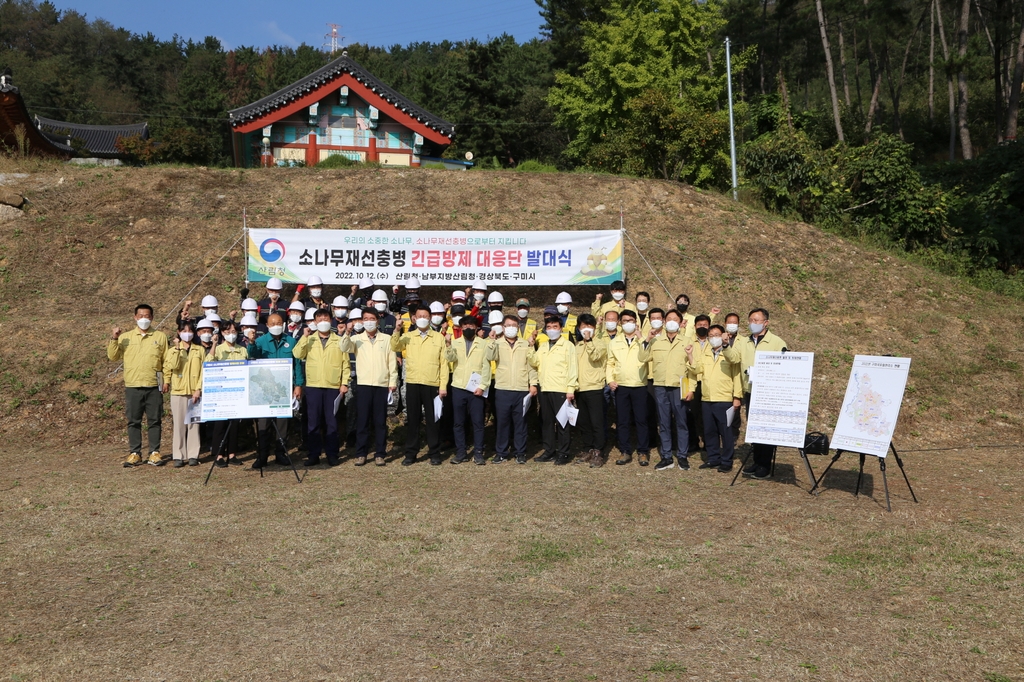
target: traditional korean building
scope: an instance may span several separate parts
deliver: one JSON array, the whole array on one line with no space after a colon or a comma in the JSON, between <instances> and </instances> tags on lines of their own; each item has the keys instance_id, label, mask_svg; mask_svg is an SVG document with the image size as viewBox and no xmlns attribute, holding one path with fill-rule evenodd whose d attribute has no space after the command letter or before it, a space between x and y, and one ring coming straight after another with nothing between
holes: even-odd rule
<instances>
[{"instance_id":1,"label":"traditional korean building","mask_svg":"<svg viewBox=\"0 0 1024 682\"><path fill-rule=\"evenodd\" d=\"M372 161L389 166L419 166L424 157L439 157L454 138L454 125L426 111L382 82L343 52L339 58L296 82L258 101L229 112L232 130L235 166L246 167L293 164L299 162L312 166L333 155L342 155L356 161Z\"/></svg>"}]
</instances>

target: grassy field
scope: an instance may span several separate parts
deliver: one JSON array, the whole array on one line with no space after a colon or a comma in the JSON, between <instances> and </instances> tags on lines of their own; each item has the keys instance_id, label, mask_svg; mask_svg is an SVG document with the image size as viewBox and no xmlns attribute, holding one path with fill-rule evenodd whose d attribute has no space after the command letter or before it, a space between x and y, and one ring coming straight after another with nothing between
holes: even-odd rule
<instances>
[{"instance_id":1,"label":"grassy field","mask_svg":"<svg viewBox=\"0 0 1024 682\"><path fill-rule=\"evenodd\" d=\"M0 223L0 331L13 341L0 348L0 680L219 679L740 680L1024 680L1024 537L1020 464L1024 306L800 223L785 222L678 184L586 175L380 170L77 169L37 163L3 185L29 198L25 216ZM896 437L921 504L914 504L894 464L889 470L894 512L887 514L877 464L869 460L864 492L855 499L856 457L845 455L815 498L795 453L782 450L777 480L736 484L718 472L516 465L311 469L299 485L290 470L217 470L205 488L206 468L126 470L122 379L103 353L111 325L129 325L132 305L146 299L164 318L206 272L192 299L214 292L230 310L245 282L239 237L243 208L252 227L412 229L617 229L620 205L630 234L656 273L630 247L626 262L631 290L648 289L658 306L689 292L694 310L770 308L773 328L795 349L817 353L809 429L832 430L855 353L910 355L913 365ZM529 290L536 302L552 302L555 291ZM967 449L969 443L1010 445L1003 449ZM579 304L593 292L573 290Z\"/></svg>"}]
</instances>

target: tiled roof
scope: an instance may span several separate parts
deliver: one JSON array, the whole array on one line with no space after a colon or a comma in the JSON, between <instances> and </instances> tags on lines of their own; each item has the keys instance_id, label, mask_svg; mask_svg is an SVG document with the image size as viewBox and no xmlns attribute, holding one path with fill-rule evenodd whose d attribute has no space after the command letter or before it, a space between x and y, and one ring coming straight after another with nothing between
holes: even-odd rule
<instances>
[{"instance_id":1,"label":"tiled roof","mask_svg":"<svg viewBox=\"0 0 1024 682\"><path fill-rule=\"evenodd\" d=\"M344 73L348 73L379 96L415 119L446 136L450 139L454 136L455 126L423 109L404 96L382 82L344 52L339 58L290 85L255 102L228 112L232 126L237 126L264 115L281 107L335 79Z\"/></svg>"},{"instance_id":2,"label":"tiled roof","mask_svg":"<svg viewBox=\"0 0 1024 682\"><path fill-rule=\"evenodd\" d=\"M114 146L118 138L137 136L147 139L149 135L147 123L124 125L88 125L64 122L36 116L35 120L37 128L54 144L70 150L69 139L74 138L81 139L90 154L100 157L120 155Z\"/></svg>"}]
</instances>

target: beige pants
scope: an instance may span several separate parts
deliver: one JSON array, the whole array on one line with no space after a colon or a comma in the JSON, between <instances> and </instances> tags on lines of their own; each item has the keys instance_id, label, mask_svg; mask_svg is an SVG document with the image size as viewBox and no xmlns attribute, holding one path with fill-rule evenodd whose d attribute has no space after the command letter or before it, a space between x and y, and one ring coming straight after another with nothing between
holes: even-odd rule
<instances>
[{"instance_id":1,"label":"beige pants","mask_svg":"<svg viewBox=\"0 0 1024 682\"><path fill-rule=\"evenodd\" d=\"M171 395L171 402L173 429L173 441L172 454L174 460L187 459L199 459L200 442L199 424L185 425L185 418L191 396Z\"/></svg>"}]
</instances>

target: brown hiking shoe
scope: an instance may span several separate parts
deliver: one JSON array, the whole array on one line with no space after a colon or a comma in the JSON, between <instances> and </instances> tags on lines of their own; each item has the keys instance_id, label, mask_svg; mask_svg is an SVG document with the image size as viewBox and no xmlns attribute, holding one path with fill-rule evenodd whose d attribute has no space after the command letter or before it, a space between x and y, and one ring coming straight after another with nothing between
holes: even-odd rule
<instances>
[{"instance_id":1,"label":"brown hiking shoe","mask_svg":"<svg viewBox=\"0 0 1024 682\"><path fill-rule=\"evenodd\" d=\"M631 453L629 454L622 453L620 452L620 456L615 462L616 465L626 465L632 462L633 457Z\"/></svg>"},{"instance_id":2,"label":"brown hiking shoe","mask_svg":"<svg viewBox=\"0 0 1024 682\"><path fill-rule=\"evenodd\" d=\"M590 464L591 459L592 455L592 451L580 451L577 455L573 463L579 465L585 465Z\"/></svg>"},{"instance_id":3,"label":"brown hiking shoe","mask_svg":"<svg viewBox=\"0 0 1024 682\"><path fill-rule=\"evenodd\" d=\"M600 450L595 449L591 451L590 466L592 468L600 468L606 463L606 459Z\"/></svg>"},{"instance_id":4,"label":"brown hiking shoe","mask_svg":"<svg viewBox=\"0 0 1024 682\"><path fill-rule=\"evenodd\" d=\"M648 466L650 462L650 453L638 453L638 462L640 466Z\"/></svg>"}]
</instances>

